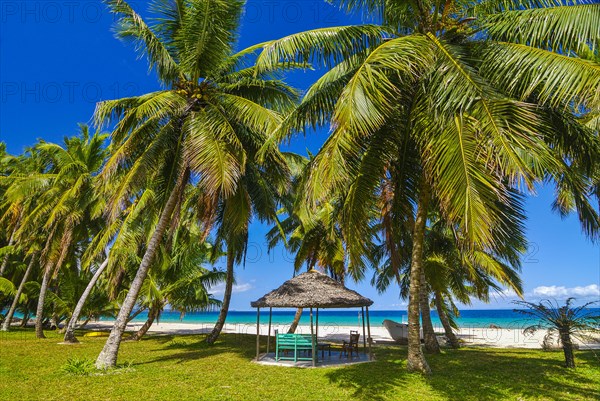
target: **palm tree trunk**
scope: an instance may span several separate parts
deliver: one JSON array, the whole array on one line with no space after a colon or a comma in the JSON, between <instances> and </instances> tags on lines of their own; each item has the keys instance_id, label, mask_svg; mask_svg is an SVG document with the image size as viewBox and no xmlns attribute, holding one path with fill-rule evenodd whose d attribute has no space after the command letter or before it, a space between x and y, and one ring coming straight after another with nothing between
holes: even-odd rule
<instances>
[{"instance_id":1,"label":"palm tree trunk","mask_svg":"<svg viewBox=\"0 0 600 401\"><path fill-rule=\"evenodd\" d=\"M449 319L443 306L443 299L441 294L439 291L435 291L434 300L438 314L440 320L444 329L446 338L447 338L449 343L452 348L460 348L460 344L457 337L454 333Z\"/></svg>"},{"instance_id":2,"label":"palm tree trunk","mask_svg":"<svg viewBox=\"0 0 600 401\"><path fill-rule=\"evenodd\" d=\"M138 310L128 317L127 322L128 323L132 321L136 317L146 309L145 307L143 308L139 308Z\"/></svg>"},{"instance_id":3,"label":"palm tree trunk","mask_svg":"<svg viewBox=\"0 0 600 401\"><path fill-rule=\"evenodd\" d=\"M89 322L91 319L88 317L82 324L77 327L80 329L81 329L85 327Z\"/></svg>"},{"instance_id":4,"label":"palm tree trunk","mask_svg":"<svg viewBox=\"0 0 600 401\"><path fill-rule=\"evenodd\" d=\"M75 336L74 333L76 325L86 301L91 292L94 287L100 276L108 265L108 256L104 261L99 267L86 287L80 298L66 327L64 338L64 343L77 343L78 341Z\"/></svg>"},{"instance_id":5,"label":"palm tree trunk","mask_svg":"<svg viewBox=\"0 0 600 401\"><path fill-rule=\"evenodd\" d=\"M435 333L431 318L431 314L429 302L429 297L427 289L427 284L424 272L422 268L421 273L420 305L425 347L425 352L435 354L440 352L440 348Z\"/></svg>"},{"instance_id":6,"label":"palm tree trunk","mask_svg":"<svg viewBox=\"0 0 600 401\"><path fill-rule=\"evenodd\" d=\"M36 254L33 254L26 270L19 286L17 292L2 326L2 331L10 331L10 326L20 298L23 292L25 283L26 283L34 264L36 258Z\"/></svg>"},{"instance_id":7,"label":"palm tree trunk","mask_svg":"<svg viewBox=\"0 0 600 401\"><path fill-rule=\"evenodd\" d=\"M56 313L57 312L53 312L51 316L50 323L50 329L53 330L58 330L59 328L58 317ZM55 304L53 304L53 309L55 308Z\"/></svg>"},{"instance_id":8,"label":"palm tree trunk","mask_svg":"<svg viewBox=\"0 0 600 401\"><path fill-rule=\"evenodd\" d=\"M47 266L44 272L43 278L40 290L36 312L36 319L35 328L36 338L41 339L46 338L43 332L43 313L45 300L48 287L52 270L50 266Z\"/></svg>"},{"instance_id":9,"label":"palm tree trunk","mask_svg":"<svg viewBox=\"0 0 600 401\"><path fill-rule=\"evenodd\" d=\"M226 283L224 297L218 319L212 331L207 338L206 341L208 344L212 344L216 341L222 330L226 319L231 298L233 284L234 278L234 254L233 249L228 249L227 256L227 270Z\"/></svg>"},{"instance_id":10,"label":"palm tree trunk","mask_svg":"<svg viewBox=\"0 0 600 401\"><path fill-rule=\"evenodd\" d=\"M158 310L154 308L150 308L149 310L148 317L146 321L142 326L131 338L131 340L138 341L145 335L153 323L156 318L158 314Z\"/></svg>"},{"instance_id":11,"label":"palm tree trunk","mask_svg":"<svg viewBox=\"0 0 600 401\"><path fill-rule=\"evenodd\" d=\"M21 214L19 214L19 216L15 225L11 233L11 235L9 239L8 246L12 246L14 244L15 236L17 230L20 224L21 218ZM1 278L4 274L5 270L8 265L9 257L10 255L7 253L4 257L0 266L0 276Z\"/></svg>"},{"instance_id":12,"label":"palm tree trunk","mask_svg":"<svg viewBox=\"0 0 600 401\"><path fill-rule=\"evenodd\" d=\"M292 334L295 333L303 312L303 308L297 308L294 318L294 319L288 331L288 334Z\"/></svg>"},{"instance_id":13,"label":"palm tree trunk","mask_svg":"<svg viewBox=\"0 0 600 401\"><path fill-rule=\"evenodd\" d=\"M565 358L565 368L575 368L575 361L574 357L573 346L570 335L568 331L564 331L560 330L560 336L562 344L564 354Z\"/></svg>"},{"instance_id":14,"label":"palm tree trunk","mask_svg":"<svg viewBox=\"0 0 600 401\"><path fill-rule=\"evenodd\" d=\"M413 235L413 244L411 264L409 292L408 319L408 348L407 369L410 371L416 371L428 374L431 372L423 353L421 349L420 336L419 311L421 280L421 272L423 268L423 248L428 209L430 199L429 188L423 177L420 187L419 202L416 217Z\"/></svg>"},{"instance_id":15,"label":"palm tree trunk","mask_svg":"<svg viewBox=\"0 0 600 401\"><path fill-rule=\"evenodd\" d=\"M26 326L29 320L29 312L26 312L24 315L20 325L21 328L27 327Z\"/></svg>"},{"instance_id":16,"label":"palm tree trunk","mask_svg":"<svg viewBox=\"0 0 600 401\"><path fill-rule=\"evenodd\" d=\"M110 334L102 350L98 356L95 365L99 369L111 368L116 366L118 353L123 333L125 330L129 316L135 305L140 290L162 239L163 235L169 224L170 218L179 198L180 193L185 185L189 173L185 172L172 191L161 214L157 225L148 245L137 272L113 326Z\"/></svg>"}]
</instances>

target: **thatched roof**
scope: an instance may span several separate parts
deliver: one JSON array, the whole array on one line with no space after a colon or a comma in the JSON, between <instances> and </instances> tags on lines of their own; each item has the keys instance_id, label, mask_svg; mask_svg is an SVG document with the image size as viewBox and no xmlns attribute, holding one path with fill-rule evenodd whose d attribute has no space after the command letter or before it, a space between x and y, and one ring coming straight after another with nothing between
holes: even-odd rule
<instances>
[{"instance_id":1,"label":"thatched roof","mask_svg":"<svg viewBox=\"0 0 600 401\"><path fill-rule=\"evenodd\" d=\"M373 301L360 295L355 291L348 289L338 282L326 275L315 270L311 270L287 281L278 288L272 291L256 301L250 303L252 307L279 307L307 308L311 307L318 308L345 308L369 306L373 304Z\"/></svg>"}]
</instances>

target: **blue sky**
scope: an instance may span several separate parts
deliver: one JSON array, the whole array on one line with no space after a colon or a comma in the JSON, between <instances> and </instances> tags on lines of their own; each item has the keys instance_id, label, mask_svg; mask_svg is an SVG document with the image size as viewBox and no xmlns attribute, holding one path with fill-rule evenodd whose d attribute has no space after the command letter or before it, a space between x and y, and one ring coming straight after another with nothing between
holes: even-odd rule
<instances>
[{"instance_id":1,"label":"blue sky","mask_svg":"<svg viewBox=\"0 0 600 401\"><path fill-rule=\"evenodd\" d=\"M89 122L97 101L141 94L160 89L144 59L139 59L131 46L115 39L111 30L113 18L98 0L36 1L19 1L1 0L0 5L0 140L6 142L10 153L19 153L26 146L34 143L37 138L57 142L67 135L76 134L78 122ZM582 299L600 299L600 248L591 244L581 233L575 216L563 219L551 212L552 188L540 188L538 195L527 201L529 253L524 258L523 275L526 297L532 300L547 296L565 297L572 295ZM240 48L256 43L312 28L360 23L361 16L347 16L323 0L271 1L249 0L240 33ZM246 266L237 268L237 283L232 301L232 310L248 310L251 302L292 276L291 256L280 248L267 255L264 237L267 227L253 223ZM376 309L406 309L405 302L398 298L398 292L394 287L380 296L367 282L347 284L374 300ZM289 147L296 152L317 151L327 132L318 132L313 135L295 138ZM291 75L290 83L304 89L320 74L319 70ZM473 308L510 308L513 294L497 295L490 305L474 302ZM146 1L131 1L131 6L144 12Z\"/></svg>"}]
</instances>

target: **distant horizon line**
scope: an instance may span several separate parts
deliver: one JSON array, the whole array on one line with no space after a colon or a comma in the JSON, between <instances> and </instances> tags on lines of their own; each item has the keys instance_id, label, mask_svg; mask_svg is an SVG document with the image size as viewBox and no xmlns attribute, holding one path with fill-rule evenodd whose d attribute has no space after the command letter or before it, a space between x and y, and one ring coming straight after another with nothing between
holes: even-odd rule
<instances>
[{"instance_id":1,"label":"distant horizon line","mask_svg":"<svg viewBox=\"0 0 600 401\"><path fill-rule=\"evenodd\" d=\"M507 310L514 311L523 308L458 308L459 310L485 311L503 311ZM369 311L372 312L376 311L379 312L407 312L407 309L374 309L370 308ZM359 312L361 308L317 308L320 310L325 310L348 311L355 310ZM230 309L229 312L256 312L257 308L244 310L234 309ZM296 310L296 308L275 308L274 306L273 311L288 311L292 312ZM186 312L186 314L191 313L220 313L218 309L213 311L206 311ZM166 309L163 311L176 312L180 312L172 309ZM600 309L600 307L589 307L585 309ZM270 308L259 308L264 312ZM304 308L304 311L308 312L309 308ZM436 312L434 309L432 312Z\"/></svg>"}]
</instances>

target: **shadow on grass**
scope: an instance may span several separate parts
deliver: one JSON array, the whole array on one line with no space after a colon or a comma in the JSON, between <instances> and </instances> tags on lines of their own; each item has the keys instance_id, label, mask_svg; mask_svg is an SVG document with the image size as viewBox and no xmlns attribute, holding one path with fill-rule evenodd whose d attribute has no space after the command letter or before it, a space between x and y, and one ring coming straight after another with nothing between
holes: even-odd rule
<instances>
[{"instance_id":1,"label":"shadow on grass","mask_svg":"<svg viewBox=\"0 0 600 401\"><path fill-rule=\"evenodd\" d=\"M379 348L375 351L376 361L374 363L351 365L343 368L332 370L326 374L331 383L336 384L341 387L354 389L353 394L354 398L364 400L378 400L391 399L387 396L396 388L402 388L407 386L411 381L410 379L412 375L406 371L405 357L406 349L390 348Z\"/></svg>"},{"instance_id":2,"label":"shadow on grass","mask_svg":"<svg viewBox=\"0 0 600 401\"><path fill-rule=\"evenodd\" d=\"M222 334L214 345L210 345L206 343L206 335L187 335L183 336L179 335L167 335L153 336L142 339L141 341L152 341L162 345L162 347L151 351L153 353L160 353L161 355L144 362L136 363L139 365L159 363L166 361L174 361L177 363L184 363L190 361L222 354L236 354L243 358L250 360L255 357L255 336L232 334ZM262 344L266 344L266 338L261 337ZM171 353L171 350L177 350L182 352Z\"/></svg>"},{"instance_id":3,"label":"shadow on grass","mask_svg":"<svg viewBox=\"0 0 600 401\"><path fill-rule=\"evenodd\" d=\"M598 378L600 374L600 358L592 351L581 351L576 353L578 369L570 370L563 368L563 352L544 352L540 350L467 348L456 350L445 350L441 355L427 356L433 372L430 378L406 372L406 347L375 347L376 362L366 364L359 364L323 370L322 375L332 384L350 392L355 400L380 400L417 399L430 397L454 400L490 400L530 398L586 400L598 399ZM141 347L147 349L144 359L134 365L153 365L167 363L183 364L206 358L215 358L211 363L232 363L220 361L219 355L233 355L248 362L256 356L255 336L248 335L222 334L214 345L207 345L204 334L191 335L163 335L146 337L141 342L151 346ZM266 337L261 337L262 353L266 346ZM309 376L313 374L306 371L301 374Z\"/></svg>"},{"instance_id":4,"label":"shadow on grass","mask_svg":"<svg viewBox=\"0 0 600 401\"><path fill-rule=\"evenodd\" d=\"M600 372L600 350L586 350L576 353L576 366L583 362L588 365L597 367L599 374ZM555 351L560 353L562 356L562 351Z\"/></svg>"},{"instance_id":5,"label":"shadow on grass","mask_svg":"<svg viewBox=\"0 0 600 401\"><path fill-rule=\"evenodd\" d=\"M452 400L487 400L531 398L557 399L600 399L598 391L598 382L581 371L587 369L600 369L600 364L596 355L588 351L577 353L580 370L569 370L562 367L562 353L545 353L541 351L523 350L495 350L471 349L449 350L440 355L427 357L434 373L428 378L420 378L406 371L406 348L393 348L380 348L376 350L377 363L371 364L350 366L326 373L330 382L341 387L354 389L353 395L356 399L367 400L378 400L403 398L407 396L418 399L416 394L410 395L411 391L406 386L414 386L416 382L422 382L425 391ZM404 392L406 396L392 395Z\"/></svg>"}]
</instances>

